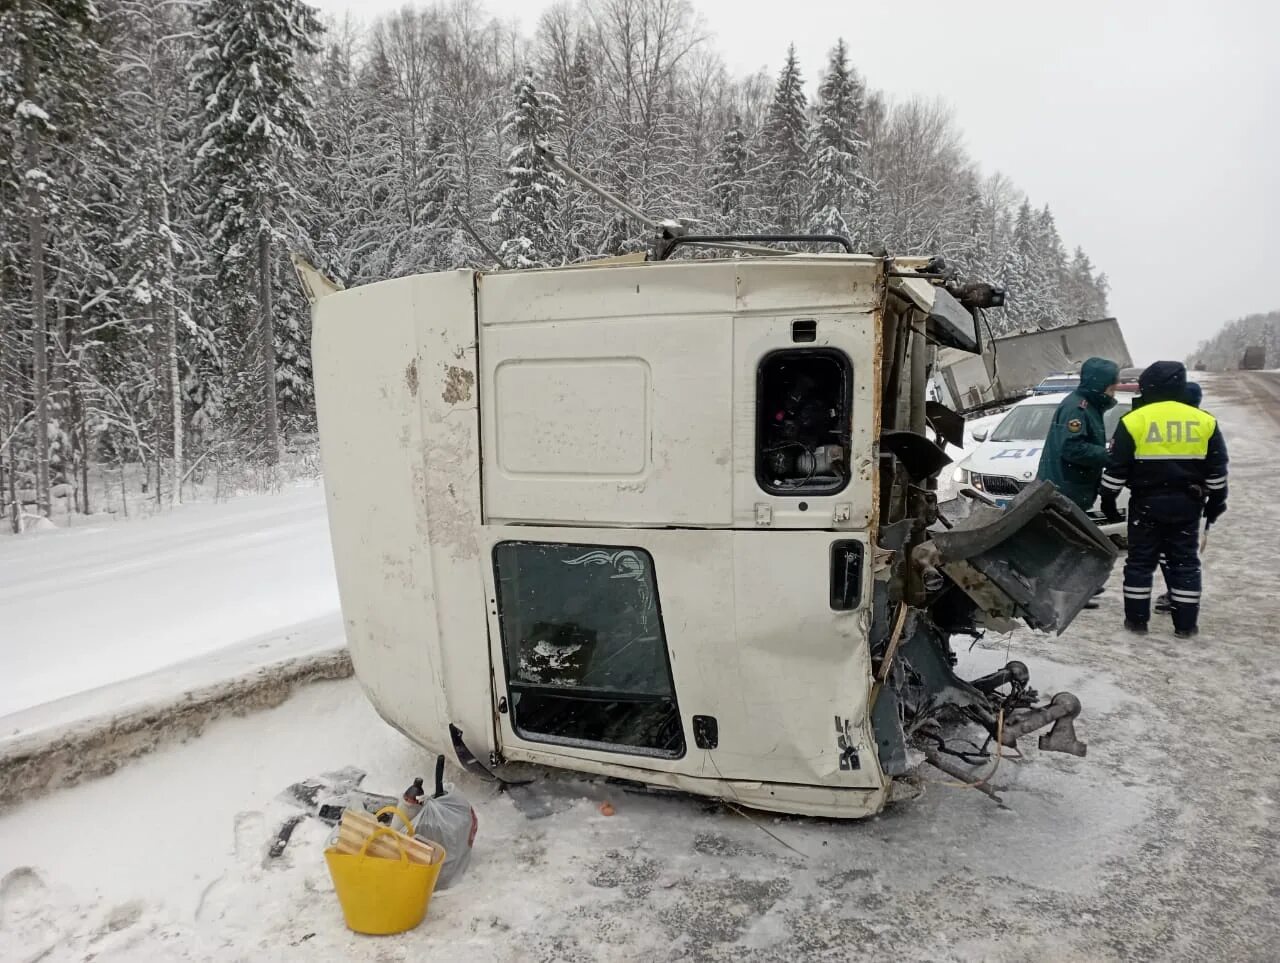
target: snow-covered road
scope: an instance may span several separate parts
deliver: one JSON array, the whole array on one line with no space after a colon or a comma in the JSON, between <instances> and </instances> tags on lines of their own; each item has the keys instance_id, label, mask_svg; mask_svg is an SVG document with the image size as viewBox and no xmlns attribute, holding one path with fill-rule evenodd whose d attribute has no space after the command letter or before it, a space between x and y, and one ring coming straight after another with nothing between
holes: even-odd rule
<instances>
[{"instance_id":1,"label":"snow-covered road","mask_svg":"<svg viewBox=\"0 0 1280 963\"><path fill-rule=\"evenodd\" d=\"M301 824L281 861L265 864L264 847L288 807L274 796L293 780L351 764L368 770L367 788L394 793L430 769L430 759L379 720L353 680L315 684L272 711L213 723L199 740L147 756L110 776L21 806L0 816L0 960L129 960L649 960L1272 960L1280 958L1280 811L1275 627L1280 620L1280 380L1261 374L1206 379L1206 405L1221 418L1232 451L1231 510L1209 536L1202 638L1177 643L1163 623L1145 640L1120 632L1119 570L1098 611L1087 612L1058 640L1025 633L986 641L961 657L961 674L974 675L1015 656L1027 662L1041 691L1072 690L1085 703L1079 733L1090 745L1086 759L1040 754L1028 738L1024 760L1005 759L996 778L1011 808L1002 811L978 793L931 781L924 796L859 824L746 815L687 797L637 796L607 785L560 778L503 794L467 778L460 784L479 810L480 828L471 870L455 888L437 894L423 926L396 938L362 938L345 931L321 856L325 831L316 823ZM549 805L550 814L528 816L530 798ZM617 814L598 811L607 797Z\"/></svg>"},{"instance_id":2,"label":"snow-covered road","mask_svg":"<svg viewBox=\"0 0 1280 963\"><path fill-rule=\"evenodd\" d=\"M94 521L86 525L0 541L0 717L81 692L114 683L318 619L329 619L334 645L343 643L322 487L310 484L278 495L249 496L222 503L197 503L145 520L118 523Z\"/></svg>"}]
</instances>

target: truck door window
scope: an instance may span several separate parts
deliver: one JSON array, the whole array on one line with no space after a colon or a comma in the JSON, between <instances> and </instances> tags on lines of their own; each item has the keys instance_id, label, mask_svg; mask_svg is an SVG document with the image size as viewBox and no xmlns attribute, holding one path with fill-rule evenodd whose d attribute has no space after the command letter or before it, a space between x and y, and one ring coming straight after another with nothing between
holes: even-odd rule
<instances>
[{"instance_id":1,"label":"truck door window","mask_svg":"<svg viewBox=\"0 0 1280 963\"><path fill-rule=\"evenodd\" d=\"M684 735L675 696L651 556L643 549L593 545L508 541L494 547L495 581L511 722L516 735L531 741L606 748L613 751L677 758L685 753Z\"/></svg>"},{"instance_id":2,"label":"truck door window","mask_svg":"<svg viewBox=\"0 0 1280 963\"><path fill-rule=\"evenodd\" d=\"M851 428L852 370L847 356L837 350L817 348L780 350L763 357L757 372L757 395L756 474L761 488L774 495L836 493L848 484Z\"/></svg>"}]
</instances>

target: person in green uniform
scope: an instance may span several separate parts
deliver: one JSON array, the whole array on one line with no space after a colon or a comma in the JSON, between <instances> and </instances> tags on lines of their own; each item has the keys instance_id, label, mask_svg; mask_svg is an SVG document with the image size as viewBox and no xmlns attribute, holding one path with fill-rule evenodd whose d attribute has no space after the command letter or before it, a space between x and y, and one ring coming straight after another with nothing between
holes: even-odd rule
<instances>
[{"instance_id":1,"label":"person in green uniform","mask_svg":"<svg viewBox=\"0 0 1280 963\"><path fill-rule=\"evenodd\" d=\"M1111 360L1093 357L1083 363L1079 387L1064 398L1057 408L1041 453L1037 478L1053 482L1060 491L1085 511L1089 510L1097 499L1108 454L1104 413L1116 403L1114 396L1120 367Z\"/></svg>"}]
</instances>

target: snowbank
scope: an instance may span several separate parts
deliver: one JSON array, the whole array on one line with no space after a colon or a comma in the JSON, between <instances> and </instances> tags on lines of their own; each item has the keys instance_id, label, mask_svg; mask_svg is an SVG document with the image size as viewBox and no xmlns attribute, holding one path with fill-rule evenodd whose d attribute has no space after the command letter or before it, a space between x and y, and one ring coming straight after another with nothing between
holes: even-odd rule
<instances>
[{"instance_id":1,"label":"snowbank","mask_svg":"<svg viewBox=\"0 0 1280 963\"><path fill-rule=\"evenodd\" d=\"M506 793L452 771L479 814L476 853L466 877L434 897L424 925L402 936L368 939L346 931L322 857L328 827L304 819L279 860L266 859L266 846L283 819L298 811L276 797L292 781L353 763L368 771L367 789L398 794L416 775L430 775L431 759L378 720L354 681L312 685L279 708L249 718L220 720L196 742L153 755L116 774L0 817L0 872L14 891L0 935L0 959L47 955L46 960L275 959L437 958L454 960L845 959L855 930L863 948L916 947L902 958L952 958L947 946L971 930L962 918L1002 916L1014 897L1050 878L1056 891L1085 898L1106 878L1106 862L1137 850L1154 790L1142 784L1123 785L1082 760L1033 758L1025 767L1008 762L1003 776L1013 812L1002 812L979 794L933 784L923 797L861 824L750 815L690 797L634 794L602 781L555 778ZM1133 708L1133 699L1097 680L1081 692L1083 698ZM994 650L972 657L984 667L1004 657ZM72 831L31 834L31 823ZM1037 914L1034 901L1017 915ZM617 815L600 813L606 799Z\"/></svg>"},{"instance_id":2,"label":"snowbank","mask_svg":"<svg viewBox=\"0 0 1280 963\"><path fill-rule=\"evenodd\" d=\"M99 523L44 533L37 538L0 538L0 726L0 733L12 728L3 716L142 674L326 616L337 619L339 609L322 488L313 486L275 495L245 497L226 502L189 505L149 519L122 523Z\"/></svg>"},{"instance_id":3,"label":"snowbank","mask_svg":"<svg viewBox=\"0 0 1280 963\"><path fill-rule=\"evenodd\" d=\"M46 792L110 773L136 758L168 744L197 737L208 723L227 714L241 715L281 704L300 684L350 677L352 668L339 621L326 619L277 638L260 640L185 664L5 717L6 731L0 735L0 811L19 801L29 801Z\"/></svg>"}]
</instances>

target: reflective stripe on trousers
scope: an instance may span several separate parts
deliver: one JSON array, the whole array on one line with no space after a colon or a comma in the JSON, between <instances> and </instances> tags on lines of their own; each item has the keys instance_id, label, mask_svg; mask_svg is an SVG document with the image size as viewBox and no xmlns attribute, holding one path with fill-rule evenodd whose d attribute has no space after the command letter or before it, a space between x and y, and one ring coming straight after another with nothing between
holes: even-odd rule
<instances>
[{"instance_id":1,"label":"reflective stripe on trousers","mask_svg":"<svg viewBox=\"0 0 1280 963\"><path fill-rule=\"evenodd\" d=\"M1123 590L1126 620L1143 624L1149 621L1154 570L1159 566L1163 568L1169 591L1174 627L1178 629L1191 629L1197 626L1201 593L1201 573L1198 555L1199 519L1163 523L1147 517L1131 518L1128 527L1128 554L1124 567L1124 583Z\"/></svg>"}]
</instances>

